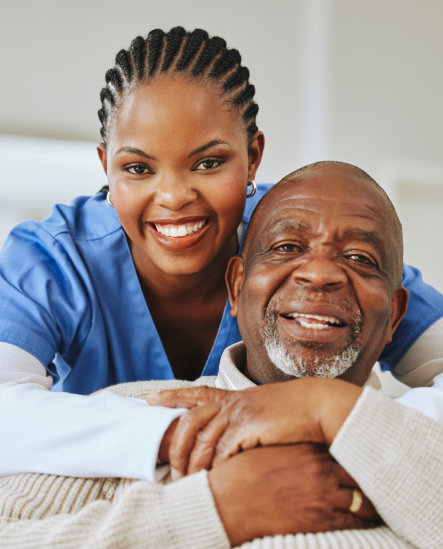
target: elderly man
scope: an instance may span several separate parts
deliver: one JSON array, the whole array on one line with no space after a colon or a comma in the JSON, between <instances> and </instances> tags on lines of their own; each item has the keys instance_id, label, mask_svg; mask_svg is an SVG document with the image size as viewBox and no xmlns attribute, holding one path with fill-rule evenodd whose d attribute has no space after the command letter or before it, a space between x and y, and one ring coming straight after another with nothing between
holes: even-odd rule
<instances>
[{"instance_id":1,"label":"elderly man","mask_svg":"<svg viewBox=\"0 0 443 549\"><path fill-rule=\"evenodd\" d=\"M0 546L5 547L229 547L258 537L275 535L263 541L256 539L253 547L411 547L437 547L441 540L443 429L431 420L392 401L370 387L361 388L382 348L389 341L407 306L407 293L401 286L401 229L392 206L383 192L365 173L349 165L325 163L298 171L273 188L255 213L241 257L231 260L227 278L233 314L237 315L244 343L226 349L217 378L202 378L195 384L219 387L196 389L178 394L174 391L149 397L151 402L193 407L164 435L160 455L172 462L179 474L213 466L164 486L142 481L114 479L78 479L28 474L0 479ZM371 508L347 473L319 445L303 444L301 440L330 445L330 453L354 477L389 527L323 532L339 528L361 528L373 519ZM153 391L176 385L189 386L188 382L139 382L114 388L123 396L145 398ZM316 471L314 484L310 479L309 470ZM247 389L230 393L219 389ZM240 448L248 450L230 458ZM279 534L298 534L283 539Z\"/></svg>"}]
</instances>

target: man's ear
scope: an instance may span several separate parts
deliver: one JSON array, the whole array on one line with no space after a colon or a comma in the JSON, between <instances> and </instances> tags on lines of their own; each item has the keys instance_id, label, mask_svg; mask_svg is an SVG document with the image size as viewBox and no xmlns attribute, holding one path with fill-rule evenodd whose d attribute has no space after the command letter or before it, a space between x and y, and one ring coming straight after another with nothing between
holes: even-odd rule
<instances>
[{"instance_id":1,"label":"man's ear","mask_svg":"<svg viewBox=\"0 0 443 549\"><path fill-rule=\"evenodd\" d=\"M238 299L243 281L244 271L243 257L236 255L229 260L225 276L231 310L231 316L236 317L237 315L237 309Z\"/></svg>"},{"instance_id":2,"label":"man's ear","mask_svg":"<svg viewBox=\"0 0 443 549\"><path fill-rule=\"evenodd\" d=\"M409 293L407 289L403 286L399 286L395 291L392 298L391 319L391 328L390 335L385 343L391 343L393 335L399 324L405 315L407 310L408 303L409 297Z\"/></svg>"},{"instance_id":3,"label":"man's ear","mask_svg":"<svg viewBox=\"0 0 443 549\"><path fill-rule=\"evenodd\" d=\"M248 177L249 181L253 181L255 178L256 172L260 164L264 148L265 141L264 140L264 134L260 131L256 131L249 144L248 149Z\"/></svg>"},{"instance_id":4,"label":"man's ear","mask_svg":"<svg viewBox=\"0 0 443 549\"><path fill-rule=\"evenodd\" d=\"M106 149L104 143L101 143L97 145L97 152L105 173L107 176L107 156Z\"/></svg>"}]
</instances>

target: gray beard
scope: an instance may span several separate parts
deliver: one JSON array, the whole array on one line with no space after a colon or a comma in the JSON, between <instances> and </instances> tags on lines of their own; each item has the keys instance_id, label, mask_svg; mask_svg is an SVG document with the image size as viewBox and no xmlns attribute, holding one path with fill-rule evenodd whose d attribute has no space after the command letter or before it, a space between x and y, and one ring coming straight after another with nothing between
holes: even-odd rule
<instances>
[{"instance_id":1,"label":"gray beard","mask_svg":"<svg viewBox=\"0 0 443 549\"><path fill-rule=\"evenodd\" d=\"M265 349L271 362L280 370L290 376L298 378L303 377L313 377L334 378L344 374L355 362L360 351L361 345L358 340L358 336L361 331L361 326L362 320L361 315L354 319L351 329L351 334L343 348L329 357L321 359L317 357L307 360L299 356L291 356L278 336L276 325L275 316L266 309L264 329L262 333L262 337ZM315 344L309 345L304 346L315 350Z\"/></svg>"}]
</instances>

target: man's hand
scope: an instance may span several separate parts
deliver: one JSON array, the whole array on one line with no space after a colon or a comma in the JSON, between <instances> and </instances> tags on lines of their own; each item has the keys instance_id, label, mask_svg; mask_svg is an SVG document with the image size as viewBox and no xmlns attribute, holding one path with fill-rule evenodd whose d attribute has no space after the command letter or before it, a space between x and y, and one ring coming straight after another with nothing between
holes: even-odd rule
<instances>
[{"instance_id":1,"label":"man's hand","mask_svg":"<svg viewBox=\"0 0 443 549\"><path fill-rule=\"evenodd\" d=\"M174 478L203 469L209 469L241 451L259 446L286 444L308 441L325 444L329 446L361 393L361 388L341 380L332 380L307 378L273 384L269 384L241 391L228 391L206 387L172 390L151 395L148 400L151 404L191 409L181 417L171 433L168 455Z\"/></svg>"},{"instance_id":2,"label":"man's hand","mask_svg":"<svg viewBox=\"0 0 443 549\"><path fill-rule=\"evenodd\" d=\"M324 446L309 444L298 444L290 446L259 448L244 452L213 468L209 473L209 480L218 511L232 545L235 546L252 539L269 535L305 533L344 529L374 527L380 520L372 505L365 497L357 515L348 511L352 498L352 490L356 485L352 478L331 458Z\"/></svg>"}]
</instances>

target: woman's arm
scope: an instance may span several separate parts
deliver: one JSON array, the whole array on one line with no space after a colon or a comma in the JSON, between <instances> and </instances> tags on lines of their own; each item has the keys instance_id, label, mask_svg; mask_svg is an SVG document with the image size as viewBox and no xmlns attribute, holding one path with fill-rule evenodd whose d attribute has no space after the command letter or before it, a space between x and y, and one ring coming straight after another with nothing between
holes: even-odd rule
<instances>
[{"instance_id":1,"label":"woman's arm","mask_svg":"<svg viewBox=\"0 0 443 549\"><path fill-rule=\"evenodd\" d=\"M182 412L166 408L149 406L144 400L119 396L110 391L88 396L48 391L52 383L43 366L35 357L17 347L0 342L0 435L2 442L2 456L0 460L0 476L23 472L36 472L85 477L122 477L154 480L156 460L161 439L170 424Z\"/></svg>"}]
</instances>

